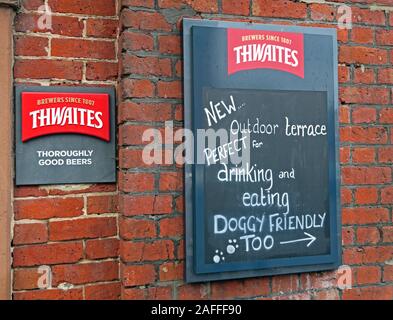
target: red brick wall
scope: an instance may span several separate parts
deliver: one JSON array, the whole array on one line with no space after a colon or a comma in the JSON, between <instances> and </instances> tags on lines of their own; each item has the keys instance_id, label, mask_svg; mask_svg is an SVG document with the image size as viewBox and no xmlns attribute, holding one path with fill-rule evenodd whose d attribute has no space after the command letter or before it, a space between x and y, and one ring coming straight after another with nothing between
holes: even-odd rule
<instances>
[{"instance_id":1,"label":"red brick wall","mask_svg":"<svg viewBox=\"0 0 393 320\"><path fill-rule=\"evenodd\" d=\"M393 0L330 1L330 4L311 3L317 1L249 0L124 0L121 15L122 29L120 47L122 55L119 143L120 147L119 162L121 174L119 180L120 202L120 247L122 294L123 299L149 298L182 299L244 298L309 299L393 298L393 231L391 206L393 201L392 174L393 146L393 103L392 99L393 71L391 64L393 60ZM353 10L353 30L338 30L339 48L340 103L343 219L343 262L352 268L354 289L342 291L337 289L337 272L312 273L188 285L183 282L184 258L184 216L182 168L175 165L147 166L140 160L143 147L141 136L144 129L152 127L163 128L165 120L175 120L175 126L182 127L182 76L181 19L185 17L329 27L336 28L339 15L332 2L349 4Z\"/></svg>"},{"instance_id":2,"label":"red brick wall","mask_svg":"<svg viewBox=\"0 0 393 320\"><path fill-rule=\"evenodd\" d=\"M101 185L47 186L18 187L14 189L13 247L13 259L12 270L14 299L119 299L120 293L118 247L118 219L117 188L115 184ZM118 27L118 8L115 0L47 0L53 13L51 30L39 30L37 22L41 15L37 10L45 0L22 0L22 6L16 16L14 37L15 43L15 58L14 75L16 83L25 83L37 85L63 85L110 86L117 85L118 68L117 49ZM38 280L43 274L38 273L38 267L43 265L50 266L52 274L52 288L42 290L38 289Z\"/></svg>"},{"instance_id":3,"label":"red brick wall","mask_svg":"<svg viewBox=\"0 0 393 320\"><path fill-rule=\"evenodd\" d=\"M393 68L393 0L331 0L329 5L291 0L120 0L47 0L54 13L52 30L37 29L38 8L45 0L23 0L15 24L15 82L42 85L117 85L119 75L119 185L82 185L15 188L14 194L13 241L13 299L90 299L95 298L122 299L203 299L226 298L321 299L380 298L393 299L393 234L392 213L393 191L392 183L393 135ZM181 20L183 16L190 17L329 27L336 28L338 14L333 2L351 4L354 28L350 30L338 30L339 56L340 102L344 263L352 267L354 289L342 291L337 288L336 272L312 273L188 285L183 281L184 259L184 237L183 168L176 165L151 166L144 164L141 157L143 148L141 137L144 130L152 127L163 128L165 120L174 120L176 127L182 127L182 75ZM42 265L50 266L53 274L52 289L37 289L38 269ZM119 44L117 38L119 25L121 30ZM118 55L121 67L118 73Z\"/></svg>"}]
</instances>

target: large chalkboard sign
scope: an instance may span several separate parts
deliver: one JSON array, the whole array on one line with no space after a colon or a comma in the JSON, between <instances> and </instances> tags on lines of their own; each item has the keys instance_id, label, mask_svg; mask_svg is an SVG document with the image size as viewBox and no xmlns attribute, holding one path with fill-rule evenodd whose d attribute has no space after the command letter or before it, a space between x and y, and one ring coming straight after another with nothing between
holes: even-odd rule
<instances>
[{"instance_id":1,"label":"large chalkboard sign","mask_svg":"<svg viewBox=\"0 0 393 320\"><path fill-rule=\"evenodd\" d=\"M325 29L256 25L210 21L184 20L185 92L185 126L197 136L197 132L204 132L203 142L194 143L194 159L186 167L186 278L191 282L332 269L341 263L341 232L340 228L337 117L337 52L335 31Z\"/></svg>"}]
</instances>

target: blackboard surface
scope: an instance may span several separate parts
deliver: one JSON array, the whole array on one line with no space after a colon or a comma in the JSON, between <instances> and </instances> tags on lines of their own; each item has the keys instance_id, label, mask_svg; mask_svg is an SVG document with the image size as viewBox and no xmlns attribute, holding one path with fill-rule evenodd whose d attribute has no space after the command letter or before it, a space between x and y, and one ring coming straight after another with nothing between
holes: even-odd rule
<instances>
[{"instance_id":1,"label":"blackboard surface","mask_svg":"<svg viewBox=\"0 0 393 320\"><path fill-rule=\"evenodd\" d=\"M340 234L337 103L336 40L334 31L315 28L304 28L277 26L262 26L234 23L186 20L184 27L185 33L185 126L195 132L202 129L212 130L206 139L203 154L204 163L199 163L201 150L197 143L195 149L195 163L186 166L186 274L188 282L240 278L254 276L325 270L335 268L341 263ZM256 30L276 30L304 34L304 78L285 72L268 69L248 70L229 75L227 71L228 59L226 53L228 28L242 28ZM235 149L241 150L239 154L229 155Z\"/></svg>"},{"instance_id":2,"label":"blackboard surface","mask_svg":"<svg viewBox=\"0 0 393 320\"><path fill-rule=\"evenodd\" d=\"M213 264L226 263L243 263L266 259L328 254L330 252L327 154L328 156L327 129L324 135L307 135L293 136L287 127L295 124L308 125L309 130L317 125L327 127L326 92L214 89L210 88L205 90L205 105L219 101L235 102L236 110L211 127L217 131L222 128L234 134L238 134L238 139L244 136L237 131L246 129L252 132L242 142L244 152L250 151L250 159L237 165L231 162L229 157L222 157L222 160L229 159L228 163L213 163L213 157L209 155L204 171L205 177L204 200L205 207L204 230L205 261ZM205 129L210 127L206 116ZM231 141L236 141L235 137L230 137Z\"/></svg>"}]
</instances>

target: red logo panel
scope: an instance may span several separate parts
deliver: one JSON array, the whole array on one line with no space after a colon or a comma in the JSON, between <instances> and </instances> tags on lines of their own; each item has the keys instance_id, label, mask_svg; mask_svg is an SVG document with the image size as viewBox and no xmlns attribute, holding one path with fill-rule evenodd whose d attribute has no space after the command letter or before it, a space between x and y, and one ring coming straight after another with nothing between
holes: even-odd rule
<instances>
[{"instance_id":1,"label":"red logo panel","mask_svg":"<svg viewBox=\"0 0 393 320\"><path fill-rule=\"evenodd\" d=\"M54 134L72 133L93 136L106 141L110 141L110 119L109 94L81 93L68 93L24 92L21 97L22 101L22 141L24 142L37 137Z\"/></svg>"},{"instance_id":2,"label":"red logo panel","mask_svg":"<svg viewBox=\"0 0 393 320\"><path fill-rule=\"evenodd\" d=\"M295 33L271 31L232 29L228 29L228 75L244 70L263 68L273 69L291 73L299 77L304 78L304 36L300 33Z\"/></svg>"}]
</instances>

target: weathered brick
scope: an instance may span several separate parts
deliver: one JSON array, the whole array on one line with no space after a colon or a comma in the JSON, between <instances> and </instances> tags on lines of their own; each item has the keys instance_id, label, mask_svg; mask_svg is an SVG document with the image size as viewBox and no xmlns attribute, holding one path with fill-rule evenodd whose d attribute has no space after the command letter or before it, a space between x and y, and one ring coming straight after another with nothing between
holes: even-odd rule
<instances>
[{"instance_id":1,"label":"weathered brick","mask_svg":"<svg viewBox=\"0 0 393 320\"><path fill-rule=\"evenodd\" d=\"M88 263L72 265L58 265L52 267L53 281L53 285L57 286L59 284L64 282L76 285L81 284L92 283L97 282L117 280L119 277L119 270L117 261L102 261L104 262Z\"/></svg>"},{"instance_id":2,"label":"weathered brick","mask_svg":"<svg viewBox=\"0 0 393 320\"><path fill-rule=\"evenodd\" d=\"M108 237L116 235L117 231L116 218L112 217L104 217L100 218L89 218L70 220L58 221L54 221L49 223L49 239L53 241L69 240L73 239L94 238Z\"/></svg>"},{"instance_id":3,"label":"weathered brick","mask_svg":"<svg viewBox=\"0 0 393 320\"><path fill-rule=\"evenodd\" d=\"M28 244L43 243L48 240L48 232L46 223L30 223L26 224L15 224L14 229L13 244L15 245Z\"/></svg>"},{"instance_id":4,"label":"weathered brick","mask_svg":"<svg viewBox=\"0 0 393 320\"><path fill-rule=\"evenodd\" d=\"M68 1L60 0L49 0L48 4L53 12L66 13L82 14L89 15L110 16L114 16L116 13L116 0L66 0Z\"/></svg>"},{"instance_id":5,"label":"weathered brick","mask_svg":"<svg viewBox=\"0 0 393 320\"><path fill-rule=\"evenodd\" d=\"M37 245L18 247L14 248L13 255L13 267L26 266L31 266L48 264L48 265L64 263L74 263L80 260L83 256L83 247L82 242L69 242L65 243L56 243Z\"/></svg>"},{"instance_id":6,"label":"weathered brick","mask_svg":"<svg viewBox=\"0 0 393 320\"><path fill-rule=\"evenodd\" d=\"M109 239L98 239L90 240L86 241L85 254L86 252L86 258L92 260L110 258L117 258L119 254L119 240L115 238L111 238Z\"/></svg>"},{"instance_id":7,"label":"weathered brick","mask_svg":"<svg viewBox=\"0 0 393 320\"><path fill-rule=\"evenodd\" d=\"M130 266L122 265L122 272L123 284L126 286L133 286L144 285L155 282L156 277L156 273L154 265L148 264L142 265L128 265Z\"/></svg>"},{"instance_id":8,"label":"weathered brick","mask_svg":"<svg viewBox=\"0 0 393 320\"><path fill-rule=\"evenodd\" d=\"M27 200L18 200L14 202L14 212L16 220L25 219L42 219L66 217L73 217L81 215L83 212L83 207L84 205L83 198L77 197L79 198L54 198L44 199L46 198Z\"/></svg>"}]
</instances>

